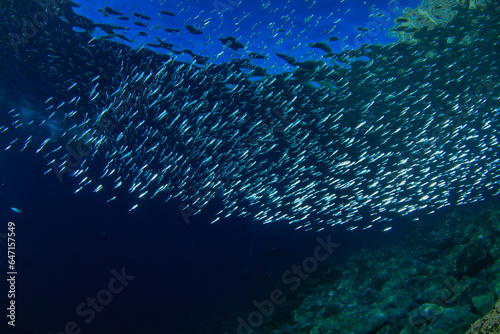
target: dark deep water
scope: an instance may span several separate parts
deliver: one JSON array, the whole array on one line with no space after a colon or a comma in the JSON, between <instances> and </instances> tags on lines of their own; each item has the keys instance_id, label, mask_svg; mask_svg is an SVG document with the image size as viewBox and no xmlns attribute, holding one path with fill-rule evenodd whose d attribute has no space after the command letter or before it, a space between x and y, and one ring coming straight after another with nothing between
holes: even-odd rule
<instances>
[{"instance_id":1,"label":"dark deep water","mask_svg":"<svg viewBox=\"0 0 500 334\"><path fill-rule=\"evenodd\" d=\"M110 193L92 192L94 188L74 194L81 179L67 176L60 183L52 170L47 173L48 158L42 158L34 145L19 153L19 147L0 151L0 243L2 254L6 253L7 222L16 224L16 327L8 326L4 315L1 333L238 333L238 317L246 318L257 309L253 302L267 300L276 289L284 292L287 300L263 325L255 328L256 333L315 333L310 325L301 323L299 316L313 324L314 315L319 314L332 323L343 322L335 316L350 308L383 310L385 320L372 326L370 331L355 329L363 333L403 333L411 312L432 302L435 294L441 293L433 279L451 278L478 287L460 293L460 298L446 305L446 309L456 313L454 307L470 307L459 314L471 314L458 319L468 325L491 309L491 302L478 303L483 296L499 297L497 261L499 253L496 247L497 227L493 218L475 218L488 209L498 210L498 156L498 141L487 142L490 149L484 153L474 140L476 133L470 132L462 150L478 160L470 164L476 167L455 183L431 187L418 178L417 195L408 198L420 197L431 188L449 190L447 206L430 215L434 207L422 208L405 216L393 211L380 213L385 223L372 229L347 231L343 226L328 226L319 232L301 230L283 218L264 225L258 217L262 206L240 205L237 210L248 210L246 217L232 217L211 225L220 210L229 207L218 196L187 224L179 212L180 199L153 198L142 202L137 209L130 211L137 199L128 193L126 188L115 191L117 199L108 203ZM10 125L13 119L7 112L29 100L30 108L41 110L45 99L52 94L65 97L72 97L54 80L54 86L44 86L45 74L8 56L2 50L3 70L0 125ZM496 43L489 53L488 64L478 63L482 74L491 69L489 98L474 101L490 111L470 121L469 126L478 128L480 133L498 139L498 52ZM302 274L289 274L286 283L283 275L315 254L319 238L338 244L333 253L301 279L297 280ZM410 258L410 252L415 259L403 261L388 276L396 277L405 270L416 268L403 289L390 284L389 293L382 286L391 279L373 274L390 272L386 259ZM485 199L471 204L456 205L461 195L458 186L477 181L482 168L491 168L488 187L475 186L470 197ZM421 167L415 175L451 173L455 167L444 164L445 156L436 162L420 161ZM417 291L411 303L393 302L388 309L381 306L386 295L395 296L414 287ZM0 135L0 148L7 147L16 135L24 139L31 129L19 128ZM392 125L409 123L402 117L388 121L389 137L393 142L409 141L405 128L400 135L392 134ZM369 204L359 208L361 219L349 225L369 226L375 216ZM346 147L344 153L376 152L379 138L367 138L371 146ZM60 132L55 124L34 134L34 141L43 141L50 131L55 138ZM266 172L266 163L283 153L273 151L270 158L247 172L259 175ZM280 136L275 142L286 147L302 140L298 137L288 141ZM349 191L341 189L338 204L350 203ZM1 284L2 310L7 307L7 285ZM440 256L460 259L443 265L432 263ZM302 150L308 153L308 162L316 166L312 145ZM38 54L33 42L32 58L44 64L46 57ZM348 333L328 326L322 323L323 333ZM0 260L3 277L7 276L7 259L4 254ZM332 172L322 159L317 163L319 172ZM103 171L89 170L88 176L98 181ZM59 70L67 76L73 67L63 62ZM313 135L324 135L324 131L307 124ZM364 114L359 114L348 122L353 128ZM342 127L335 134L341 139L349 133ZM215 102L231 95L227 93L210 97ZM415 332L444 333L423 329L414 325ZM352 88L360 97L364 94L359 85ZM48 144L64 147L65 139ZM454 87L450 92L460 97L461 89ZM249 203L242 189L240 203ZM338 174L347 181L354 173ZM92 299L96 297L101 300L92 310ZM410 96L419 108L424 108L415 96ZM328 290L332 298L331 305L324 298ZM104 159L98 157L93 163L100 166ZM86 99L88 109L103 100L91 103ZM490 15L498 22L498 10ZM298 281L300 285L294 292L290 289ZM433 118L426 115L414 123ZM378 204L381 199L375 196L372 204ZM285 69L294 62L287 58ZM385 154L387 147L380 144L380 150ZM381 231L386 226L393 227L389 232ZM148 58L149 52L135 56ZM150 56L159 62L166 58ZM106 70L111 72L119 67L111 66ZM337 295L344 305L337 306ZM21 209L22 213L14 212L11 207ZM58 41L65 53L64 41ZM139 156L138 143L133 150ZM203 89L194 87L195 95ZM284 84L277 89L289 90ZM431 324L435 316L426 319ZM445 133L452 132L443 125ZM369 181L372 173L363 178ZM412 188L400 192L408 193Z\"/></svg>"},{"instance_id":2,"label":"dark deep water","mask_svg":"<svg viewBox=\"0 0 500 334\"><path fill-rule=\"evenodd\" d=\"M341 263L345 257L363 248L400 247L398 240L408 238L412 224L418 224L405 217L397 220L390 234L366 231L345 232L338 229L320 233L295 231L293 226L280 223L263 225L247 220L236 220L214 226L208 223L219 203L212 206L187 226L178 214L176 204L152 201L134 213L129 213L127 200L119 200L109 204L94 194L73 195L71 182L59 183L55 177L43 176L45 165L31 158L30 153L4 152L2 156L1 198L4 203L14 203L25 210L21 216L5 207L1 209L6 221L14 221L17 227L18 301L17 325L15 331L8 329L7 333L64 333L64 326L70 321L78 322L83 333L128 333L151 332L184 333L236 333L236 317L255 311L252 302L269 298L269 293L280 284L280 275L310 255L317 245L316 237L329 237L340 246L329 260L331 264ZM106 287L113 276L110 270L126 268L126 273L135 277L123 291L113 296L113 300L88 324L76 312L77 306ZM303 284L299 291L318 282L329 265L323 264ZM448 208L422 219L437 223L455 208ZM462 210L480 211L489 204L483 202L465 206ZM290 311L286 307L280 314L285 317ZM290 300L297 296L289 292Z\"/></svg>"},{"instance_id":3,"label":"dark deep water","mask_svg":"<svg viewBox=\"0 0 500 334\"><path fill-rule=\"evenodd\" d=\"M14 203L25 211L20 215L4 207L2 214L5 219L16 223L19 302L16 333L60 333L68 321L74 320L81 325L82 333L125 333L152 332L183 333L200 332L200 326L218 325L217 320L248 313L252 310L252 301L265 299L280 281L280 276L293 265L310 256L317 244L316 237L331 235L333 241L342 244L331 259L340 257L360 248L379 247L407 234L409 219L395 226L391 234L383 235L379 233L331 231L320 233L295 231L293 226L280 223L263 225L254 223L250 220L236 220L214 226L209 224L210 217L220 204L214 204L186 226L178 212L175 203L152 202L129 214L127 200L119 200L110 204L94 194L73 195L71 182L59 183L54 175L43 176L45 165L32 159L29 153L4 152L2 162L1 197L3 202ZM135 277L122 292L113 296L112 302L88 324L75 311L78 305L105 288L112 277L111 271L126 268L126 273ZM320 279L322 267L313 279Z\"/></svg>"}]
</instances>

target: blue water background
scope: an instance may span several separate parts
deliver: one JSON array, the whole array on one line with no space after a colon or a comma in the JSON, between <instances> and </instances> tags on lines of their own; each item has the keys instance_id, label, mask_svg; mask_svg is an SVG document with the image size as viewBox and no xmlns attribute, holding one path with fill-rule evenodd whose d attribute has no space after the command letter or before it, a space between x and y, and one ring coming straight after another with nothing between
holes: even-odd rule
<instances>
[{"instance_id":1,"label":"blue water background","mask_svg":"<svg viewBox=\"0 0 500 334\"><path fill-rule=\"evenodd\" d=\"M267 297L284 271L312 254L318 235L330 236L340 244L338 256L361 248L391 243L406 233L412 223L409 218L398 218L391 233L364 231L345 232L340 227L319 233L295 231L295 227L282 222L264 226L249 219L234 219L215 225L209 225L221 205L217 199L186 225L178 211L176 201L151 200L133 212L127 212L131 205L124 191L115 202L107 203L103 195L87 192L73 195L76 185L70 178L61 184L53 173L43 175L47 168L45 161L28 150L23 152L6 151L0 163L1 216L17 224L17 245L19 300L25 304L19 308L20 331L24 333L60 333L67 321L74 320L80 324L84 333L138 333L142 332L191 333L198 323L210 323L214 317L233 317L234 312L251 310L253 300ZM250 51L271 55L269 59L259 64L278 70L292 70L283 60L273 56L272 51L290 54L302 60L317 59L323 52L307 48L308 43L322 41L331 36L346 37L345 47L355 47L356 27L365 27L370 20L368 6L357 0L341 2L319 1L310 9L311 1L271 2L270 8L281 8L274 16L261 9L261 1L244 1L237 7L218 16L211 1L167 3L160 6L153 3L125 0L116 2L88 1L75 11L97 22L117 23L116 19L106 18L96 10L106 5L129 16L131 21L118 23L132 29L125 34L136 41L132 46L137 47L147 42L156 42L151 31L147 38L137 35L138 27L133 25L132 11L152 16L148 26L160 25L157 35L176 45L178 49L191 49L196 53L210 57L223 53L216 61L223 61ZM136 277L91 324L85 324L75 313L76 306L106 286L111 277L110 270L123 268ZM342 20L335 32L327 36L320 34L329 28L327 20L303 33L309 24L303 20L313 14L325 17L333 10L343 13L351 7L349 15L332 15L329 21ZM292 31L292 38L275 49L274 45L281 36L272 37L266 29L271 21ZM184 30L176 35L159 32L165 27L182 29L186 23L200 28L205 19L211 23L203 28L204 35L191 35ZM217 37L232 36L249 45L245 50L237 52L223 47ZM157 14L159 10L170 10L178 15L174 18ZM390 42L380 33L373 38L373 42ZM283 17L295 9L293 20L283 23ZM387 8L387 0L375 4L382 9ZM262 30L261 35L250 41L256 29ZM9 207L22 208L23 214L12 212ZM402 6L417 6L417 2L405 2ZM8 139L1 137L2 148L8 144ZM246 11L251 13L247 19L239 21ZM343 46L329 43L337 52ZM296 42L301 46L295 50L289 50ZM252 25L261 22L252 33ZM47 308L50 300L58 301Z\"/></svg>"}]
</instances>

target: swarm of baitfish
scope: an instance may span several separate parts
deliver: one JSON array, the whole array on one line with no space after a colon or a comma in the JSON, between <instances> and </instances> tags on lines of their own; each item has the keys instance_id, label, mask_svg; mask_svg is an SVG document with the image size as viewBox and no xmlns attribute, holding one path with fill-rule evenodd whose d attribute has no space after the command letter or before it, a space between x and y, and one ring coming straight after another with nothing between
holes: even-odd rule
<instances>
[{"instance_id":1,"label":"swarm of baitfish","mask_svg":"<svg viewBox=\"0 0 500 334\"><path fill-rule=\"evenodd\" d=\"M105 39L95 39L71 29L71 23L81 27L92 24L76 16L59 25L47 26L44 35L57 34L58 38L34 40L24 46L25 58L10 60L18 67L20 62L25 70L35 67L44 75L30 77L40 84L33 88L31 107L19 107L12 111L16 121L2 129L24 127L34 132L41 126L52 134L34 147L48 162L48 172L61 180L76 178L77 192L83 189L109 194L109 200L116 198L113 189L127 191L132 200L131 211L148 198L160 197L179 201L180 214L188 221L218 197L224 204L215 221L231 216L250 217L264 223L284 221L305 229L322 230L325 226L342 224L349 229L377 227L388 230L393 218L422 210L432 212L447 205L470 203L499 193L499 70L498 15L491 14L495 7L491 5L480 10L459 6L447 25L413 32L416 43L397 43L386 45L363 45L359 49L327 54L323 59L302 61L286 54L277 55L294 70L272 75L245 56L219 65L193 55L193 62L181 62L171 55L159 54L143 48L137 50ZM22 86L21 75L10 75L11 80ZM20 139L23 149L37 140ZM36 58L36 51L43 47L47 54ZM236 48L237 41L228 39L228 43Z\"/></svg>"}]
</instances>

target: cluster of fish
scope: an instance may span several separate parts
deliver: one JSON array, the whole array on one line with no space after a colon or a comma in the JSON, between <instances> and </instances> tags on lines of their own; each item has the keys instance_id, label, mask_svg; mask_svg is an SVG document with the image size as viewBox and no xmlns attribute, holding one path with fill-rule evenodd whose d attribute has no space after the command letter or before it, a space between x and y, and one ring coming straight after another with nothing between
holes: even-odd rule
<instances>
[{"instance_id":1,"label":"cluster of fish","mask_svg":"<svg viewBox=\"0 0 500 334\"><path fill-rule=\"evenodd\" d=\"M1 65L9 82L1 84L14 98L17 89L22 88L24 107L13 108L14 123L0 127L0 133L13 127L16 137L7 148L19 141L22 149L32 146L48 160L49 173L77 179L78 191L85 187L97 193L124 187L135 200L131 210L148 198L159 196L180 201L181 214L186 217L201 210L215 197L220 197L225 205L214 220L232 216L249 216L264 223L285 221L304 229L320 230L329 225L344 224L347 229L378 227L390 230L390 213L405 215L424 208L431 212L447 205L469 203L483 199L485 193L498 195L500 174L499 137L500 80L499 61L499 7L490 3L477 10L457 5L457 13L447 25L413 32L416 42L384 45L364 45L357 49L329 55L336 65L330 65L321 60L299 61L288 55L277 54L295 70L274 75L243 57L221 65L205 61L180 62L172 55L156 53L145 48L134 50L119 43L77 32L72 27L87 28L93 24L73 12L70 4L59 5L63 20L51 19L37 38L23 45L22 55L17 55L4 43ZM10 8L9 32L22 24L23 12L36 10L36 3ZM51 136L35 139L40 124L50 130ZM30 129L26 140L20 139L21 128Z\"/></svg>"},{"instance_id":2,"label":"cluster of fish","mask_svg":"<svg viewBox=\"0 0 500 334\"><path fill-rule=\"evenodd\" d=\"M108 6L107 6L102 9L97 10L102 13L106 17L116 15L119 20L125 21L129 21L130 17L127 16L120 12L115 10ZM133 14L133 18L136 19L133 24L139 27L146 28L148 27L147 22L151 21L151 17L147 15L135 12ZM199 35L203 33L202 31L198 29L191 25L184 25L187 31L192 34ZM105 38L110 38L117 37L129 42L133 42L122 34L111 33ZM169 11L161 10L160 13L166 16L174 17L176 16L173 12ZM171 33L176 33L181 30L177 28L164 28L164 31ZM145 45L156 47L163 47L164 45L158 37L160 44L156 44L148 43ZM147 32L142 30L138 32L138 36L147 36ZM111 28L114 30L119 29L124 30L130 30L124 27L115 26ZM169 44L171 48L174 45Z\"/></svg>"}]
</instances>

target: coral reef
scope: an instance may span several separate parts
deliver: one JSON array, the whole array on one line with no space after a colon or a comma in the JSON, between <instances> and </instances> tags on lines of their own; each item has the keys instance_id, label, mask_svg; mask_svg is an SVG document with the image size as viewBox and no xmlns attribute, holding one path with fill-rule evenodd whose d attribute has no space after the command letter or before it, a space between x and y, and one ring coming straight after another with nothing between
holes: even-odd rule
<instances>
[{"instance_id":1,"label":"coral reef","mask_svg":"<svg viewBox=\"0 0 500 334\"><path fill-rule=\"evenodd\" d=\"M500 299L496 304L494 309L489 312L485 317L476 321L467 332L466 334L485 334L500 333Z\"/></svg>"},{"instance_id":2,"label":"coral reef","mask_svg":"<svg viewBox=\"0 0 500 334\"><path fill-rule=\"evenodd\" d=\"M480 10L486 6L486 0L424 0L421 5L416 8L405 8L402 15L394 20L395 25L391 30L391 36L397 37L399 41L409 43L414 42L418 39L414 35L415 32L424 29L432 29L439 27L446 26L458 13L457 9Z\"/></svg>"},{"instance_id":3,"label":"coral reef","mask_svg":"<svg viewBox=\"0 0 500 334\"><path fill-rule=\"evenodd\" d=\"M496 241L500 233L500 211L478 207L476 214L466 211L449 213L443 222L423 221L415 225L414 229L400 245L374 250L363 250L350 256L341 265L337 262L322 274L321 283L302 293L303 298L291 313L291 317L273 321L255 333L292 334L325 334L378 334L401 333L405 334L426 333L440 334L451 333L464 333L477 321L468 333L500 333L500 301L484 319L480 319L494 307L495 299L500 299L500 247Z\"/></svg>"}]
</instances>

